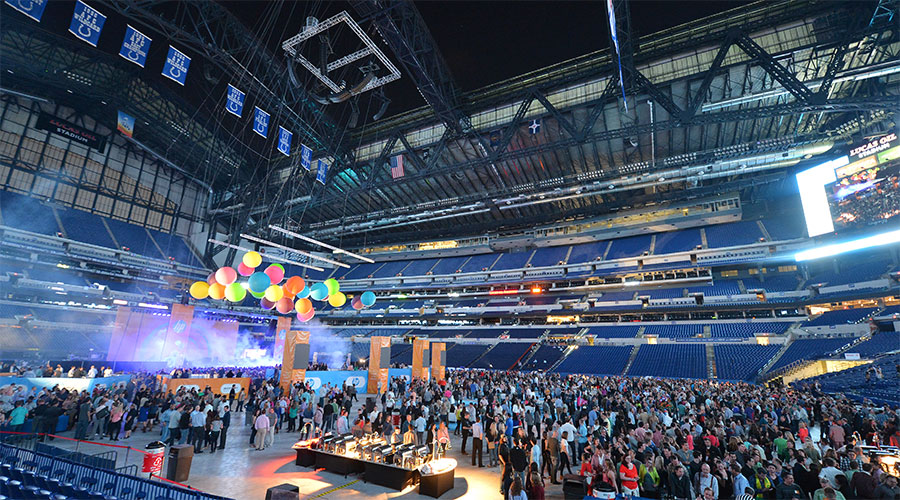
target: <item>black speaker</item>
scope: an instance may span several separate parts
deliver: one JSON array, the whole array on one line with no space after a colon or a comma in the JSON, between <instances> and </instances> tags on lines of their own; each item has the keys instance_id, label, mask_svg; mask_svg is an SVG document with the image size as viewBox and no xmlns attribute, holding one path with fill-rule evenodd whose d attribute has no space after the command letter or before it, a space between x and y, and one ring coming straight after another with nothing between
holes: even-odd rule
<instances>
[{"instance_id":1,"label":"black speaker","mask_svg":"<svg viewBox=\"0 0 900 500\"><path fill-rule=\"evenodd\" d=\"M423 352L423 367L427 367L426 368L431 366L431 353L430 349L424 349Z\"/></svg>"},{"instance_id":2,"label":"black speaker","mask_svg":"<svg viewBox=\"0 0 900 500\"><path fill-rule=\"evenodd\" d=\"M292 368L296 370L307 369L309 364L310 348L309 344L302 343L304 344L295 344L294 349L294 356L292 366Z\"/></svg>"},{"instance_id":3,"label":"black speaker","mask_svg":"<svg viewBox=\"0 0 900 500\"><path fill-rule=\"evenodd\" d=\"M390 366L391 350L390 346L380 348L381 349L379 367L381 369L388 369Z\"/></svg>"}]
</instances>

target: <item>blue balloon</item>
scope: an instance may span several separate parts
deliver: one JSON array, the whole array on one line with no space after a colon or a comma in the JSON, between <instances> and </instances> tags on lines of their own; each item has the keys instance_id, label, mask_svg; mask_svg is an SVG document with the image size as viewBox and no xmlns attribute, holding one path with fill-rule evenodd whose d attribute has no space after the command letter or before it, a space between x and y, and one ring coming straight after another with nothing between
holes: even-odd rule
<instances>
[{"instance_id":1,"label":"blue balloon","mask_svg":"<svg viewBox=\"0 0 900 500\"><path fill-rule=\"evenodd\" d=\"M365 291L367 292L362 293L360 297L360 301L365 307L369 307L375 304L376 300L376 297L374 293L370 291Z\"/></svg>"},{"instance_id":2,"label":"blue balloon","mask_svg":"<svg viewBox=\"0 0 900 500\"><path fill-rule=\"evenodd\" d=\"M248 286L250 291L258 293L264 292L271 284L271 280L269 276L262 272L254 272L248 279Z\"/></svg>"},{"instance_id":3,"label":"blue balloon","mask_svg":"<svg viewBox=\"0 0 900 500\"><path fill-rule=\"evenodd\" d=\"M310 294L310 287L306 286L301 290L301 291L296 294L295 298L297 299L308 298Z\"/></svg>"},{"instance_id":4,"label":"blue balloon","mask_svg":"<svg viewBox=\"0 0 900 500\"><path fill-rule=\"evenodd\" d=\"M329 291L327 287L324 283L317 283L313 285L310 291L310 298L320 301L324 300L328 297Z\"/></svg>"}]
</instances>

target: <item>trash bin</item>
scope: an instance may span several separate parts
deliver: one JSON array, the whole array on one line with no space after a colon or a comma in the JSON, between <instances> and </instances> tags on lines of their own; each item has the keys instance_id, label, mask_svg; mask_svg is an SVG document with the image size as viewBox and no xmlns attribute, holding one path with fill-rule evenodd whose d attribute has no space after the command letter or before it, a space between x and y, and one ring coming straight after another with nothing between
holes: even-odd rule
<instances>
[{"instance_id":1,"label":"trash bin","mask_svg":"<svg viewBox=\"0 0 900 500\"><path fill-rule=\"evenodd\" d=\"M161 473L165 455L166 445L159 441L155 441L148 444L145 448L147 451L144 456L142 472L158 475Z\"/></svg>"},{"instance_id":2,"label":"trash bin","mask_svg":"<svg viewBox=\"0 0 900 500\"><path fill-rule=\"evenodd\" d=\"M170 447L166 478L178 482L184 482L188 480L194 449L193 445L183 444L178 445L174 445Z\"/></svg>"}]
</instances>

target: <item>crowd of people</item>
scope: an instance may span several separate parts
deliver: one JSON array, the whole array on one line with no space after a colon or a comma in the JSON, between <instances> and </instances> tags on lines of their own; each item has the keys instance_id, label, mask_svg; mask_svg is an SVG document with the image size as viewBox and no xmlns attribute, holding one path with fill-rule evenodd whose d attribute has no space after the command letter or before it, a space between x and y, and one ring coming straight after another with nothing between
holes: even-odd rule
<instances>
[{"instance_id":1,"label":"crowd of people","mask_svg":"<svg viewBox=\"0 0 900 500\"><path fill-rule=\"evenodd\" d=\"M900 421L895 409L855 403L839 395L822 394L815 386L800 389L712 381L580 376L540 373L451 370L443 383L395 378L373 404L362 404L354 386L294 384L287 392L278 384L277 371L263 368L251 369L222 368L203 372L220 377L253 375L249 389L217 395L207 387L169 391L157 374L135 374L129 382L81 392L58 388L25 391L8 387L0 392L0 428L16 431L31 417L35 431L51 434L64 414L77 439L121 439L140 431L155 433L145 439L194 444L196 453L215 452L225 447L233 412L243 413L243 424L251 428L247 445L260 450L272 445L277 432L298 433L298 440L326 433L381 434L387 441L431 445L443 451L457 447L473 466L497 469L497 494L514 500L542 499L547 488L575 488L599 496L619 493L650 498L715 499L837 500L859 498L900 499L896 469L885 467L869 447L900 445ZM187 371L172 371L169 376L186 376Z\"/></svg>"}]
</instances>

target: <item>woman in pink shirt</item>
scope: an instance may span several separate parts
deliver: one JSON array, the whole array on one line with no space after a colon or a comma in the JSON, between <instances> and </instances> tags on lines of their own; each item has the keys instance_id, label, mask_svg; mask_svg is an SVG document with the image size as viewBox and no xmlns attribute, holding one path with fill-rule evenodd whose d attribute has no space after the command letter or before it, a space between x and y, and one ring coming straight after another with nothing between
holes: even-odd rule
<instances>
[{"instance_id":1,"label":"woman in pink shirt","mask_svg":"<svg viewBox=\"0 0 900 500\"><path fill-rule=\"evenodd\" d=\"M107 431L109 439L113 441L118 441L119 436L121 429L121 422L124 411L120 403L114 403L111 409Z\"/></svg>"}]
</instances>

